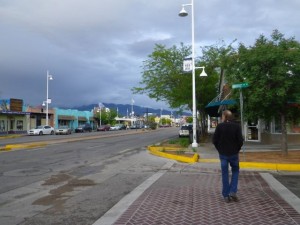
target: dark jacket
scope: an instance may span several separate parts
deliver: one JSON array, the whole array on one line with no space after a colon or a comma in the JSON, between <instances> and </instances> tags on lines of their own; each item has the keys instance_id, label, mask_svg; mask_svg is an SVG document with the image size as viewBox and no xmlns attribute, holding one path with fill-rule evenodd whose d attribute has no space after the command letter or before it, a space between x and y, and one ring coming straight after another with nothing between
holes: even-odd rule
<instances>
[{"instance_id":1,"label":"dark jacket","mask_svg":"<svg viewBox=\"0 0 300 225\"><path fill-rule=\"evenodd\" d=\"M243 144L243 138L240 125L232 121L227 121L221 123L217 125L213 138L213 143L218 151L220 153L218 154L229 156L234 155L239 153Z\"/></svg>"}]
</instances>

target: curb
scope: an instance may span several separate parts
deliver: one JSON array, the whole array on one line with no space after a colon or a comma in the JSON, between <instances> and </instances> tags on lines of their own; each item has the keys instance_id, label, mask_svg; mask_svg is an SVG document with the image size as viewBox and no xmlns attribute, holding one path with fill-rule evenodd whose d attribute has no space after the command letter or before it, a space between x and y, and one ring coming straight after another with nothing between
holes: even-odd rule
<instances>
[{"instance_id":1,"label":"curb","mask_svg":"<svg viewBox=\"0 0 300 225\"><path fill-rule=\"evenodd\" d=\"M30 148L43 147L47 145L46 141L41 143L35 143L19 144L11 144L5 145L5 146L0 148L0 151L8 151L18 149L26 148Z\"/></svg>"},{"instance_id":2,"label":"curb","mask_svg":"<svg viewBox=\"0 0 300 225\"><path fill-rule=\"evenodd\" d=\"M194 163L198 162L199 158L199 154L195 153L194 152L193 157L189 157L177 155L166 153L161 151L166 150L173 151L182 150L182 148L170 147L149 146L147 148L150 152L151 154L162 157L171 159L182 162L189 163Z\"/></svg>"},{"instance_id":3,"label":"curb","mask_svg":"<svg viewBox=\"0 0 300 225\"><path fill-rule=\"evenodd\" d=\"M246 168L263 169L281 171L288 171L299 172L300 170L300 164L294 164L276 163L270 163L252 162L240 162L240 167L242 168Z\"/></svg>"},{"instance_id":4,"label":"curb","mask_svg":"<svg viewBox=\"0 0 300 225\"><path fill-rule=\"evenodd\" d=\"M194 154L193 157L189 157L172 154L169 154L165 152L163 152L164 150L169 151L175 151L182 150L182 148L171 147L153 146L148 146L147 148L151 154L161 157L167 158L186 163L197 163L195 162L204 163L219 163L220 161L219 159L215 158L210 158L205 159L199 157L201 156L197 153ZM268 170L281 171L300 172L300 164L275 163L255 162L239 162L240 168L251 169L259 169Z\"/></svg>"},{"instance_id":5,"label":"curb","mask_svg":"<svg viewBox=\"0 0 300 225\"><path fill-rule=\"evenodd\" d=\"M23 136L22 134L12 134L3 136L1 134L0 139L1 140L2 139L6 139L17 138Z\"/></svg>"},{"instance_id":6,"label":"curb","mask_svg":"<svg viewBox=\"0 0 300 225\"><path fill-rule=\"evenodd\" d=\"M287 171L300 172L300 164L296 164L278 163L273 163L255 162L239 162L240 168L253 169L262 169L280 171ZM215 159L211 158L213 159L199 159L198 162L203 163L219 163L220 161L219 159Z\"/></svg>"}]
</instances>

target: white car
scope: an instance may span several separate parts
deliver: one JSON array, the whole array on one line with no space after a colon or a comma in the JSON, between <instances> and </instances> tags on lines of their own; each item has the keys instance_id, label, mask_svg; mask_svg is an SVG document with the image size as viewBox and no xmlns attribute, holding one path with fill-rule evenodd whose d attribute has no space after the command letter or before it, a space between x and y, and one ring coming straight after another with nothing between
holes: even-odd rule
<instances>
[{"instance_id":1,"label":"white car","mask_svg":"<svg viewBox=\"0 0 300 225\"><path fill-rule=\"evenodd\" d=\"M111 131L118 130L119 130L119 127L117 126L111 126L109 130Z\"/></svg>"},{"instance_id":2,"label":"white car","mask_svg":"<svg viewBox=\"0 0 300 225\"><path fill-rule=\"evenodd\" d=\"M191 124L186 124L182 125L179 131L179 137L189 137L190 131L192 131L192 127L193 128Z\"/></svg>"},{"instance_id":3,"label":"white car","mask_svg":"<svg viewBox=\"0 0 300 225\"><path fill-rule=\"evenodd\" d=\"M44 125L40 126L39 126L34 129L32 129L28 131L28 135L41 135L48 134L53 135L55 132L54 128L50 126Z\"/></svg>"}]
</instances>

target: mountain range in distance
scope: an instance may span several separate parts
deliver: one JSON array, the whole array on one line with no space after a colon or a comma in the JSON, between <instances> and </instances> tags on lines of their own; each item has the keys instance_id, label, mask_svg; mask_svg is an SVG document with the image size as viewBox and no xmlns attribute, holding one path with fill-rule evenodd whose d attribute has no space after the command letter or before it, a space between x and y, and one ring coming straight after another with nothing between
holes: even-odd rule
<instances>
[{"instance_id":1,"label":"mountain range in distance","mask_svg":"<svg viewBox=\"0 0 300 225\"><path fill-rule=\"evenodd\" d=\"M148 113L149 114L158 115L156 116L165 115L171 115L175 117L183 116L191 116L191 113L185 112L179 112L175 110L174 111L162 109L156 109L148 107L142 107L137 105L123 104L106 103L102 103L102 107L105 107L110 109L114 109L118 112L118 116L120 117L129 116L131 115L132 107L135 116L143 116ZM80 111L90 111L99 106L98 104L91 104L87 105L84 105L76 107L72 107L72 109L76 109Z\"/></svg>"}]
</instances>

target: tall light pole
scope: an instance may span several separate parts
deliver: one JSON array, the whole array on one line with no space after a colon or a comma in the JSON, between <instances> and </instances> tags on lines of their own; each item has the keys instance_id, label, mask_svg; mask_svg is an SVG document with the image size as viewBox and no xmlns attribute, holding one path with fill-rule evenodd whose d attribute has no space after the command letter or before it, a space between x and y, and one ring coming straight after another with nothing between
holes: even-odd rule
<instances>
[{"instance_id":1,"label":"tall light pole","mask_svg":"<svg viewBox=\"0 0 300 225\"><path fill-rule=\"evenodd\" d=\"M184 7L187 6L191 6L191 13L192 33L192 58L191 62L192 70L192 89L193 109L193 138L192 147L198 147L197 138L197 129L196 124L197 119L196 104L195 77L195 69L202 68L203 70L200 76L207 76L204 70L204 67L195 67L195 53L194 28L194 1L192 0L190 4L182 4L182 9L179 14L179 16L184 17L188 15Z\"/></svg>"},{"instance_id":2,"label":"tall light pole","mask_svg":"<svg viewBox=\"0 0 300 225\"><path fill-rule=\"evenodd\" d=\"M46 93L47 91L46 96L46 125L48 125L48 115L49 111L48 113L49 107L47 106L51 103L51 99L49 99L49 80L53 80L53 76L49 74L49 72L47 69L47 88Z\"/></svg>"},{"instance_id":3,"label":"tall light pole","mask_svg":"<svg viewBox=\"0 0 300 225\"><path fill-rule=\"evenodd\" d=\"M101 119L102 117L101 116L102 106L105 106L103 104L99 102L98 106L99 104L99 112L100 110L99 118L99 125L101 128L102 122L101 124Z\"/></svg>"}]
</instances>

